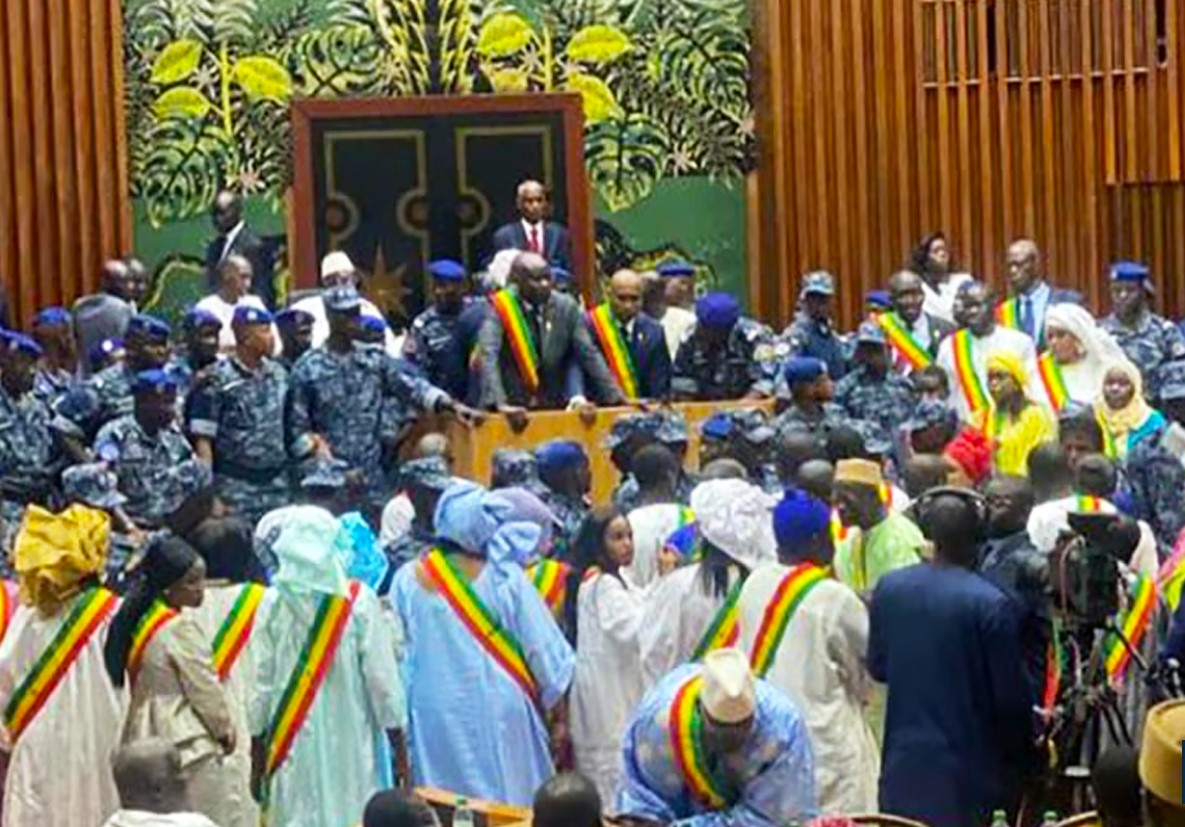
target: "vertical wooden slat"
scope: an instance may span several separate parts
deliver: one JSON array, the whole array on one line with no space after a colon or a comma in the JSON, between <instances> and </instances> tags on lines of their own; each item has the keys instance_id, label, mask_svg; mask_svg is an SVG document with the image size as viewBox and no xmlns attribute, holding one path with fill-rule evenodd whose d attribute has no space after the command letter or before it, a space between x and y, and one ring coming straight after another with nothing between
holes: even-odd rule
<instances>
[{"instance_id":1,"label":"vertical wooden slat","mask_svg":"<svg viewBox=\"0 0 1185 827\"><path fill-rule=\"evenodd\" d=\"M118 185L115 179L117 172L115 165L111 162L116 156L113 119L109 108L102 99L105 90L110 89L111 76L107 0L84 0L88 2L92 26L92 36L89 42L92 102L91 113L95 126L95 150L97 157L107 160L96 168L96 182L101 203L99 214L98 228L103 249L117 251L120 246L118 219L114 204L108 201Z\"/></svg>"},{"instance_id":2,"label":"vertical wooden slat","mask_svg":"<svg viewBox=\"0 0 1185 827\"><path fill-rule=\"evenodd\" d=\"M890 193L893 188L893 173L892 158L884 149L894 143L890 135L889 107L892 95L890 61L887 56L888 38L882 34L887 32L885 4L874 0L871 4L871 50L873 67L881 69L870 73L874 128L873 135L872 162L876 171L875 208L877 225L875 254L878 262L886 262L892 259L897 226L902 219L899 215L896 222L891 221Z\"/></svg>"},{"instance_id":3,"label":"vertical wooden slat","mask_svg":"<svg viewBox=\"0 0 1185 827\"><path fill-rule=\"evenodd\" d=\"M1103 98L1104 135L1103 140L1106 180L1108 184L1117 184L1119 175L1117 165L1115 111L1114 40L1114 23L1113 4L1108 0L1101 3Z\"/></svg>"},{"instance_id":4,"label":"vertical wooden slat","mask_svg":"<svg viewBox=\"0 0 1185 827\"><path fill-rule=\"evenodd\" d=\"M127 196L130 177L128 151L126 113L121 101L125 84L123 57L121 0L107 0L106 32L111 73L109 87L117 97L117 104L109 106L112 123L114 153L113 210L117 219L116 239L117 249L126 254L131 253L133 244L131 200ZM97 285L97 266L87 286L87 290L93 290Z\"/></svg>"},{"instance_id":5,"label":"vertical wooden slat","mask_svg":"<svg viewBox=\"0 0 1185 827\"><path fill-rule=\"evenodd\" d=\"M914 145L916 149L916 170L925 171L914 179L918 192L917 219L924 230L915 234L918 238L936 229L934 203L935 195L934 166L930 151L930 143L933 137L932 128L928 121L926 99L928 94L918 90L914 96L915 110L913 127L915 136ZM913 85L921 85L920 72L915 67L920 62L921 46L924 37L920 1L909 4L912 8L912 39L914 60L909 65L914 70L903 73L906 83ZM943 91L939 89L937 94L941 95ZM898 44L906 42L899 39Z\"/></svg>"},{"instance_id":6,"label":"vertical wooden slat","mask_svg":"<svg viewBox=\"0 0 1185 827\"><path fill-rule=\"evenodd\" d=\"M937 112L936 128L937 132L938 215L949 222L949 216L957 214L953 208L954 202L950 139L951 131L949 104L951 95L949 87L950 79L948 71L948 46L946 32L947 5L945 0L939 0L935 7L937 11L936 20ZM947 232L952 232L951 227L945 227Z\"/></svg>"},{"instance_id":7,"label":"vertical wooden slat","mask_svg":"<svg viewBox=\"0 0 1185 827\"><path fill-rule=\"evenodd\" d=\"M1073 59L1073 42L1078 33L1072 30L1070 9L1067 4L1062 4L1057 21L1057 40L1061 46L1059 96L1056 103L1060 108L1058 126L1060 141L1059 154L1060 168L1067 173L1060 175L1061 189L1057 216L1072 203L1080 203L1082 182L1073 172L1078 146L1075 130L1069 126L1073 121L1075 98L1075 84L1071 81L1076 69ZM1080 228L1076 225L1062 226L1066 238L1063 244L1062 272L1068 274L1078 274L1080 266ZM1055 220L1055 215L1050 215L1050 221Z\"/></svg>"},{"instance_id":8,"label":"vertical wooden slat","mask_svg":"<svg viewBox=\"0 0 1185 827\"><path fill-rule=\"evenodd\" d=\"M892 87L894 120L892 134L896 136L896 174L893 180L897 196L897 231L894 238L905 250L913 240L912 229L918 221L917 200L921 196L912 181L910 158L911 143L915 143L920 146L921 142L908 142L900 138L917 127L910 115L910 97L921 98L915 78L907 72L905 29L906 3L890 3L892 22L889 49L893 55L891 71L894 83ZM905 254L899 256L889 253L898 264L903 263ZM879 29L873 33L879 40L884 38ZM891 157L890 153L884 152L885 157ZM884 5L875 0L876 5Z\"/></svg>"},{"instance_id":9,"label":"vertical wooden slat","mask_svg":"<svg viewBox=\"0 0 1185 827\"><path fill-rule=\"evenodd\" d=\"M967 36L966 38L967 21L965 10L965 0L954 0L956 74L956 113L958 152L958 170L957 213L959 217L958 234L969 245L974 243L971 207L973 190L971 172L970 118L968 81L969 77ZM953 211L955 204L948 204Z\"/></svg>"},{"instance_id":10,"label":"vertical wooden slat","mask_svg":"<svg viewBox=\"0 0 1185 827\"><path fill-rule=\"evenodd\" d=\"M17 229L15 219L15 174L13 160L13 145L11 132L13 125L9 72L10 51L7 37L0 34L0 285L8 286L16 279L17 243ZM7 19L4 11L0 8L0 26L7 30Z\"/></svg>"},{"instance_id":11,"label":"vertical wooden slat","mask_svg":"<svg viewBox=\"0 0 1185 827\"><path fill-rule=\"evenodd\" d=\"M1056 247L1049 250L1049 245L1060 229L1055 222L1057 183L1054 146L1054 124L1056 116L1054 111L1052 89L1051 32L1049 22L1049 2L1042 2L1039 7L1038 22L1038 69L1041 79L1040 89L1041 165L1041 186L1043 202L1037 233L1042 236L1041 243L1047 247L1047 266L1060 275L1062 266Z\"/></svg>"},{"instance_id":12,"label":"vertical wooden slat","mask_svg":"<svg viewBox=\"0 0 1185 827\"><path fill-rule=\"evenodd\" d=\"M1096 191L1098 185L1096 140L1097 128L1094 93L1097 81L1093 77L1093 61L1091 56L1095 47L1089 6L1084 3L1081 24L1082 53L1081 58L1082 117L1081 128L1077 131L1080 137L1082 162L1081 179L1085 196L1080 203L1084 213L1087 235L1087 251L1086 264L1077 274L1089 277L1098 271L1100 261L1099 238L1100 230L1099 221L1100 201Z\"/></svg>"},{"instance_id":13,"label":"vertical wooden slat","mask_svg":"<svg viewBox=\"0 0 1185 827\"><path fill-rule=\"evenodd\" d=\"M1035 184L1034 175L1032 110L1029 79L1033 72L1031 57L1029 10L1033 7L1027 2L1018 3L1020 70L1021 77L1019 102L1020 112L1021 189L1023 201L1023 233L1030 237L1036 235Z\"/></svg>"},{"instance_id":14,"label":"vertical wooden slat","mask_svg":"<svg viewBox=\"0 0 1185 827\"><path fill-rule=\"evenodd\" d=\"M1004 1L995 6L996 16L997 77L995 81L997 89L997 110L996 114L999 138L1000 163L999 178L1001 185L1001 240L1006 243L1017 235L1017 223L1014 217L1015 198L1013 176L1013 162L1015 155L1015 147L1011 127L1013 119L1010 109L1009 74L1008 6Z\"/></svg>"},{"instance_id":15,"label":"vertical wooden slat","mask_svg":"<svg viewBox=\"0 0 1185 827\"><path fill-rule=\"evenodd\" d=\"M976 3L977 55L978 59L977 74L979 79L978 94L979 121L978 136L978 158L980 170L980 190L979 217L981 258L986 259L994 254L999 243L996 233L998 222L996 202L996 170L992 125L992 88L993 80L989 75L990 66L988 32L989 12L987 4Z\"/></svg>"},{"instance_id":16,"label":"vertical wooden slat","mask_svg":"<svg viewBox=\"0 0 1185 827\"><path fill-rule=\"evenodd\" d=\"M830 82L831 94L825 101L829 108L828 129L828 143L834 163L834 198L828 199L833 210L832 236L838 243L838 249L829 256L834 268L838 269L837 277L842 283L856 284L852 251L849 241L852 232L851 203L856 194L849 179L849 141L851 125L846 116L846 106L848 91L846 82L851 70L844 46L846 39L843 34L847 27L845 3L835 0L828 4L830 12L830 29L828 33L828 45L832 61ZM852 291L847 291L838 298L848 312L852 312Z\"/></svg>"},{"instance_id":17,"label":"vertical wooden slat","mask_svg":"<svg viewBox=\"0 0 1185 827\"><path fill-rule=\"evenodd\" d=\"M1137 175L1138 140L1135 116L1136 108L1136 79L1133 71L1135 67L1134 44L1136 22L1132 6L1128 4L1120 5L1122 16L1122 57L1124 73L1123 100L1124 128L1123 167L1126 180L1130 181L1135 179Z\"/></svg>"},{"instance_id":18,"label":"vertical wooden slat","mask_svg":"<svg viewBox=\"0 0 1185 827\"><path fill-rule=\"evenodd\" d=\"M43 301L61 303L63 295L77 295L79 265L74 229L80 221L76 213L77 195L77 175L73 167L73 134L75 127L72 122L71 99L65 92L69 87L68 48L66 31L67 23L63 14L48 14L49 77L52 135L51 151L54 186L53 218L55 253L58 262L57 281L43 296Z\"/></svg>"},{"instance_id":19,"label":"vertical wooden slat","mask_svg":"<svg viewBox=\"0 0 1185 827\"><path fill-rule=\"evenodd\" d=\"M31 261L37 261L35 233L36 219L34 207L37 200L34 178L35 164L33 136L29 113L32 109L31 94L30 62L27 51L28 37L24 3L5 3L7 14L5 30L7 34L9 50L9 88L12 111L12 161L15 183L13 200L16 216L17 272L9 276L19 283L23 282L25 269ZM17 296L9 295L13 310L21 314L22 305Z\"/></svg>"},{"instance_id":20,"label":"vertical wooden slat","mask_svg":"<svg viewBox=\"0 0 1185 827\"><path fill-rule=\"evenodd\" d=\"M1165 28L1167 45L1168 63L1166 70L1166 94L1167 122L1165 126L1168 145L1168 176L1170 180L1176 181L1181 179L1181 149L1180 145L1182 137L1180 118L1181 114L1180 97L1181 92L1180 77L1180 58L1177 51L1182 45L1178 28L1178 3L1168 1L1165 5Z\"/></svg>"},{"instance_id":21,"label":"vertical wooden slat","mask_svg":"<svg viewBox=\"0 0 1185 827\"><path fill-rule=\"evenodd\" d=\"M69 15L69 34L71 111L74 127L74 148L73 169L77 182L77 241L80 254L73 295L84 294L95 287L93 276L88 281L87 276L98 271L97 263L101 256L101 248L91 216L100 208L96 197L94 176L91 168L94 151L93 123L89 115L89 101L87 91L87 41L90 31L90 18L87 4L74 5L74 13Z\"/></svg>"},{"instance_id":22,"label":"vertical wooden slat","mask_svg":"<svg viewBox=\"0 0 1185 827\"><path fill-rule=\"evenodd\" d=\"M855 185L853 189L856 201L854 219L854 236L864 241L856 244L857 257L851 263L858 269L856 274L849 273L849 277L856 275L864 279L873 275L872 252L876 245L876 237L884 233L870 221L869 204L875 183L869 175L868 158L868 121L870 113L865 91L865 64L861 58L867 54L864 41L864 0L850 0L849 16L851 33L849 52L852 82L851 106L853 111L855 162Z\"/></svg>"}]
</instances>

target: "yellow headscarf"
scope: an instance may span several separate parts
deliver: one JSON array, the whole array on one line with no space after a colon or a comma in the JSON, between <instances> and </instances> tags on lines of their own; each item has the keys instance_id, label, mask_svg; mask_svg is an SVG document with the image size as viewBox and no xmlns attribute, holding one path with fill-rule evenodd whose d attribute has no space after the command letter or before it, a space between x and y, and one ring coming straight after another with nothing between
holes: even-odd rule
<instances>
[{"instance_id":1,"label":"yellow headscarf","mask_svg":"<svg viewBox=\"0 0 1185 827\"><path fill-rule=\"evenodd\" d=\"M987 361L987 372L1002 371L1010 375L1015 381L1022 396L1027 397L1026 388L1027 382L1025 366L1020 358L1012 352L1002 350L991 353ZM991 399L991 405L995 408L995 400Z\"/></svg>"},{"instance_id":2,"label":"yellow headscarf","mask_svg":"<svg viewBox=\"0 0 1185 827\"><path fill-rule=\"evenodd\" d=\"M76 503L57 515L34 504L28 507L14 544L13 564L19 580L21 601L36 608L42 616L51 616L57 613L69 598L78 593L81 582L102 570L107 556L110 527L109 517L106 513Z\"/></svg>"},{"instance_id":3,"label":"yellow headscarf","mask_svg":"<svg viewBox=\"0 0 1185 827\"><path fill-rule=\"evenodd\" d=\"M1126 358L1116 358L1107 363L1100 378L1100 389L1105 382L1106 377L1112 370L1118 370L1128 377L1134 388L1134 392L1130 401L1124 408L1116 410L1109 407L1101 390L1094 404L1095 411L1102 424L1108 429L1118 445L1126 446L1129 433L1141 426L1153 411L1144 398L1142 377L1138 368Z\"/></svg>"}]
</instances>

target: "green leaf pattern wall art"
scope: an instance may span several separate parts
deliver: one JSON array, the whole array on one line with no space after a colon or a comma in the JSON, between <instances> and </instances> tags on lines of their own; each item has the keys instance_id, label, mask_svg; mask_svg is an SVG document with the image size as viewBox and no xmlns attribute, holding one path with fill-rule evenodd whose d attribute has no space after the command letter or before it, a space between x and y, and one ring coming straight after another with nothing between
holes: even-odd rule
<instances>
[{"instance_id":1,"label":"green leaf pattern wall art","mask_svg":"<svg viewBox=\"0 0 1185 827\"><path fill-rule=\"evenodd\" d=\"M154 226L203 214L218 186L228 185L270 200L276 210L291 179L287 106L293 96L327 97L571 90L582 95L587 122L587 163L593 187L610 211L626 210L646 198L661 179L703 175L730 182L744 174L752 153L753 119L748 92L749 40L745 0L124 0L125 56L133 194Z\"/></svg>"}]
</instances>

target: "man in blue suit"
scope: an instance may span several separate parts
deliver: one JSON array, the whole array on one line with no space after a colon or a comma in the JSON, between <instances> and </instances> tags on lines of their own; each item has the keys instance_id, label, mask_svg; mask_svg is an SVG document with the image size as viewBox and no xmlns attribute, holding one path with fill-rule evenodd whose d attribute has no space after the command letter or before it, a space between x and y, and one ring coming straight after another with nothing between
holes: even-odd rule
<instances>
[{"instance_id":1,"label":"man in blue suit","mask_svg":"<svg viewBox=\"0 0 1185 827\"><path fill-rule=\"evenodd\" d=\"M518 219L497 229L493 236L493 253L509 249L533 252L542 256L552 265L571 271L571 250L569 233L563 225L546 220L550 205L548 191L542 183L534 180L525 180L518 186L516 200L519 215Z\"/></svg>"},{"instance_id":2,"label":"man in blue suit","mask_svg":"<svg viewBox=\"0 0 1185 827\"><path fill-rule=\"evenodd\" d=\"M642 276L631 270L623 269L614 274L609 282L606 302L586 313L586 321L593 339L598 345L609 367L628 396L630 391L624 386L630 382L617 374L610 339L619 337L628 350L630 360L629 369L635 389L635 399L666 399L670 394L672 368L670 355L661 323L641 311L643 288Z\"/></svg>"},{"instance_id":3,"label":"man in blue suit","mask_svg":"<svg viewBox=\"0 0 1185 827\"><path fill-rule=\"evenodd\" d=\"M1015 302L1015 324L1011 313L1000 314L1001 322L1030 336L1040 347L1044 342L1045 315L1049 307L1054 304L1066 303L1083 304L1083 295L1077 291L1052 287L1043 274L1040 252L1035 242L1029 239L1019 239L1009 246L1006 259L1006 268L1009 285L1009 298L1005 305Z\"/></svg>"}]
</instances>

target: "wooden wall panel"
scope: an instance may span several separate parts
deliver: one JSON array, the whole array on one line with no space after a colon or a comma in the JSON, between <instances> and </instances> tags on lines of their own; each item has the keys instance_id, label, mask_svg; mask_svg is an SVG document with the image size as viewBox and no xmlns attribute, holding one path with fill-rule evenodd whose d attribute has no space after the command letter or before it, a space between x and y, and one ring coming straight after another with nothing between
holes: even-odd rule
<instances>
[{"instance_id":1,"label":"wooden wall panel","mask_svg":"<svg viewBox=\"0 0 1185 827\"><path fill-rule=\"evenodd\" d=\"M121 34L119 0L5 0L0 9L0 278L8 294L16 324L26 323L37 307L71 300L95 287L102 260L130 252L131 228L124 133Z\"/></svg>"},{"instance_id":2,"label":"wooden wall panel","mask_svg":"<svg viewBox=\"0 0 1185 827\"><path fill-rule=\"evenodd\" d=\"M1045 252L1047 270L1057 283L1082 289L1103 310L1107 262L1123 257L1140 258L1153 268L1167 313L1185 315L1185 202L1182 148L1184 14L1171 0L757 0L755 94L761 142L757 209L761 210L759 309L770 321L785 322L793 311L800 273L819 266L835 272L841 284L841 312L847 324L859 317L865 292L882 285L924 234L939 229L946 231L960 265L1002 287L1003 259L1009 240L1031 235Z\"/></svg>"}]
</instances>

